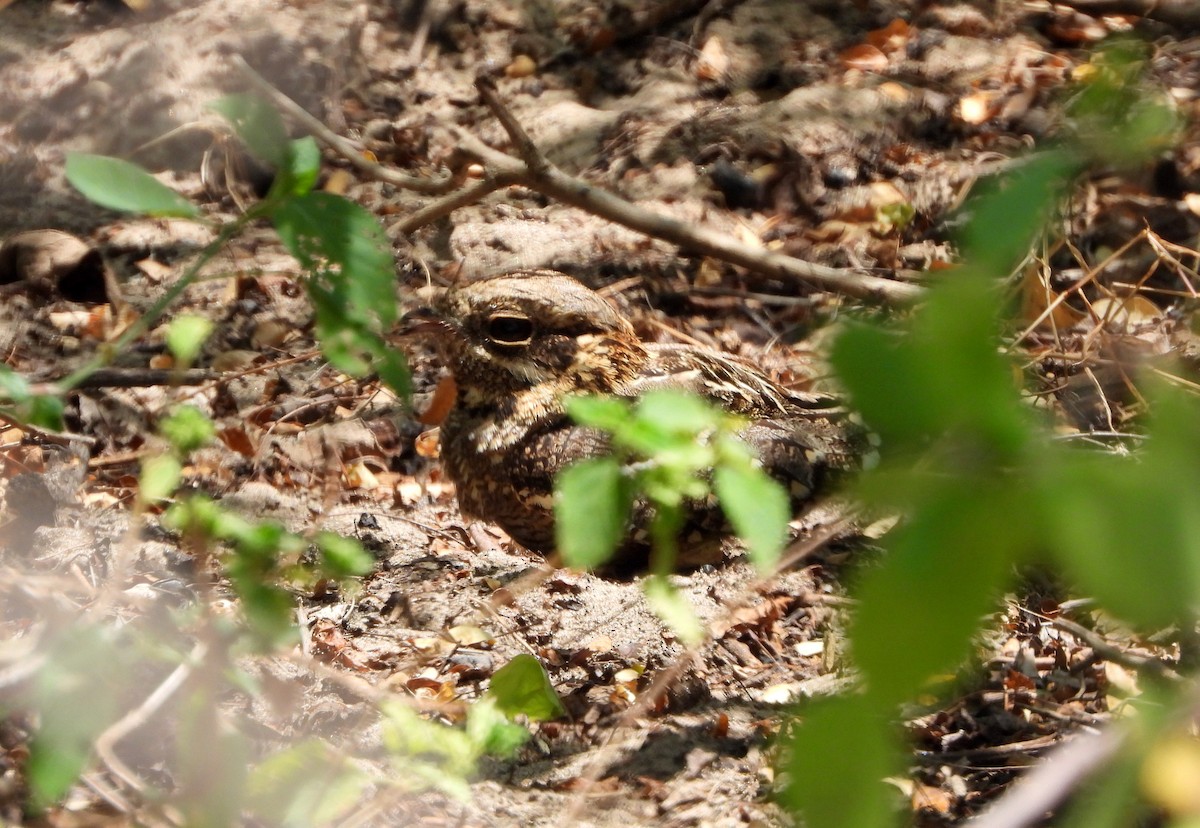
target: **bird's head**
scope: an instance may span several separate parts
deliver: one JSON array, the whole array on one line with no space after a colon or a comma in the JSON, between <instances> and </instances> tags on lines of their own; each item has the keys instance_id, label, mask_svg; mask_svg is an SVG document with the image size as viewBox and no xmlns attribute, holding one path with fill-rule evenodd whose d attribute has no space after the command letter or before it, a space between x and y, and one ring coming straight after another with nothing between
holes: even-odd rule
<instances>
[{"instance_id":1,"label":"bird's head","mask_svg":"<svg viewBox=\"0 0 1200 828\"><path fill-rule=\"evenodd\" d=\"M636 374L647 357L630 323L609 302L568 275L542 270L518 272L479 281L444 292L422 316L424 328L435 332L446 348L460 392L481 402L493 396L518 393L536 387L564 393L618 393Z\"/></svg>"}]
</instances>

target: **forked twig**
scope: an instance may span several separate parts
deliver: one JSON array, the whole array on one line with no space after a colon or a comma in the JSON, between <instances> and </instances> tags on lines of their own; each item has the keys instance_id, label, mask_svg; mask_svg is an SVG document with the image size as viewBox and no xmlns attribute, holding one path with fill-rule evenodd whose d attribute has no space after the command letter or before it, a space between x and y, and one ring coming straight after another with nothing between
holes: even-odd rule
<instances>
[{"instance_id":1,"label":"forked twig","mask_svg":"<svg viewBox=\"0 0 1200 828\"><path fill-rule=\"evenodd\" d=\"M113 774L138 793L144 793L147 787L145 782L117 756L114 749L115 745L135 730L145 725L154 715L183 685L190 676L196 665L204 656L208 645L202 642L195 645L189 654L143 702L105 730L94 742L95 752Z\"/></svg>"},{"instance_id":2,"label":"forked twig","mask_svg":"<svg viewBox=\"0 0 1200 828\"><path fill-rule=\"evenodd\" d=\"M541 154L500 99L491 77L481 76L476 82L481 98L505 129L522 158L516 158L488 146L474 136L460 129L455 130L461 149L481 162L493 177L508 176L522 185L567 204L656 238L672 243L692 252L717 258L769 277L808 283L832 292L878 302L900 304L913 301L924 293L923 289L916 285L875 276L858 270L834 268L804 261L783 254L752 247L727 236L640 207L603 189L564 173Z\"/></svg>"},{"instance_id":3,"label":"forked twig","mask_svg":"<svg viewBox=\"0 0 1200 828\"><path fill-rule=\"evenodd\" d=\"M1021 828L1043 824L1047 813L1052 811L1068 799L1089 778L1114 758L1126 739L1127 730L1113 725L1097 732L1086 732L1075 736L1034 767L979 817L968 823L968 828Z\"/></svg>"},{"instance_id":4,"label":"forked twig","mask_svg":"<svg viewBox=\"0 0 1200 828\"><path fill-rule=\"evenodd\" d=\"M449 192L464 182L461 174L426 178L404 175L367 159L351 142L336 134L257 73L237 54L230 59L247 80L286 114L368 176L414 192L448 196L406 217L391 228L394 232L409 233L505 186L523 185L542 194L647 235L677 245L686 250L726 261L767 277L807 283L828 291L875 302L901 304L913 301L924 293L920 286L855 270L824 266L747 245L734 239L645 209L558 169L543 155L499 97L491 77L481 76L475 81L482 100L503 125L520 157L515 157L489 147L473 135L451 125L462 152L484 164L484 180L456 192Z\"/></svg>"},{"instance_id":5,"label":"forked twig","mask_svg":"<svg viewBox=\"0 0 1200 828\"><path fill-rule=\"evenodd\" d=\"M260 75L239 55L233 54L230 59L239 72L260 92L266 96L283 112L336 152L358 170L373 179L391 184L402 189L420 193L434 195L446 193L461 183L456 177L448 172L431 178L407 175L369 160L355 145L332 130Z\"/></svg>"},{"instance_id":6,"label":"forked twig","mask_svg":"<svg viewBox=\"0 0 1200 828\"><path fill-rule=\"evenodd\" d=\"M578 824L589 791L598 781L617 749L615 742L616 734L630 727L636 719L651 712L671 685L675 683L698 656L698 647L689 646L666 668L657 672L647 688L639 693L633 704L622 713L606 742L579 777L579 786L559 823L564 826ZM791 568L820 549L837 536L850 522L851 516L845 512L835 520L789 546L770 572L752 581L725 607L724 618L731 618L736 611L748 605L751 599L777 574Z\"/></svg>"}]
</instances>

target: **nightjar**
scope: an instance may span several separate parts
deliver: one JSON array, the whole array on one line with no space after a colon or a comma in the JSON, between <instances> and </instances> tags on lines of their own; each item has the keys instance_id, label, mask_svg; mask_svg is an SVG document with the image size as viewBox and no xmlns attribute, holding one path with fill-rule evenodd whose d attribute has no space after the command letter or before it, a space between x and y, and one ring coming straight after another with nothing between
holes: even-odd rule
<instances>
[{"instance_id":1,"label":"nightjar","mask_svg":"<svg viewBox=\"0 0 1200 828\"><path fill-rule=\"evenodd\" d=\"M768 473L788 485L795 503L810 499L832 471L857 468L864 444L861 430L829 398L803 395L787 390L744 361L706 348L641 342L629 321L608 301L573 278L554 271L531 270L485 279L445 292L432 307L415 314L423 330L435 332L445 350L456 385L456 401L440 428L442 462L464 513L496 523L514 539L535 552L549 552L554 548L553 483L556 473L574 461L607 453L606 434L574 424L564 411L564 395L587 393L633 398L650 389L675 389L696 393L749 421L740 436L754 448ZM709 515L695 515L694 525L721 525ZM641 533L633 532L624 552L629 553Z\"/></svg>"}]
</instances>

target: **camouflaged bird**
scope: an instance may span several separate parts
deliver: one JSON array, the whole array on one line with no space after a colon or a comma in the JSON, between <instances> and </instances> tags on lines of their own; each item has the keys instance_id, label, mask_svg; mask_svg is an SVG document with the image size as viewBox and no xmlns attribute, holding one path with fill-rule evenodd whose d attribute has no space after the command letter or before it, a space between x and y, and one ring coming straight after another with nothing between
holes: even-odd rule
<instances>
[{"instance_id":1,"label":"camouflaged bird","mask_svg":"<svg viewBox=\"0 0 1200 828\"><path fill-rule=\"evenodd\" d=\"M529 549L545 553L554 549L553 481L558 472L574 462L609 452L605 433L575 424L564 411L563 397L574 394L608 394L632 399L653 388L691 391L750 421L739 435L754 448L768 473L788 486L796 503L810 499L831 470L857 468L863 434L829 398L801 395L784 388L744 361L706 348L640 342L630 322L605 299L568 275L538 269L497 276L445 292L431 309L419 313L424 329L439 332L456 385L456 403L441 426L441 456L463 513L493 522ZM693 514L692 526L721 526L711 515ZM634 530L625 552L646 536Z\"/></svg>"}]
</instances>

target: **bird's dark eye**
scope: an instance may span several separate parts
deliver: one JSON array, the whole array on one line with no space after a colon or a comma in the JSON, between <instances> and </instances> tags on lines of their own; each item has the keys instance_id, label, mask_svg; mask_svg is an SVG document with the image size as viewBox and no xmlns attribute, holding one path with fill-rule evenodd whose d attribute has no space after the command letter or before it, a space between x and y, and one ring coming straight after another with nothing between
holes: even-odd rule
<instances>
[{"instance_id":1,"label":"bird's dark eye","mask_svg":"<svg viewBox=\"0 0 1200 828\"><path fill-rule=\"evenodd\" d=\"M527 317L511 315L495 315L488 320L486 333L489 339L498 344L505 345L518 345L530 343L533 332L533 324Z\"/></svg>"}]
</instances>

